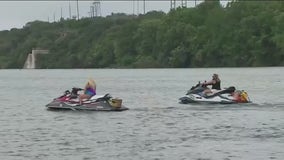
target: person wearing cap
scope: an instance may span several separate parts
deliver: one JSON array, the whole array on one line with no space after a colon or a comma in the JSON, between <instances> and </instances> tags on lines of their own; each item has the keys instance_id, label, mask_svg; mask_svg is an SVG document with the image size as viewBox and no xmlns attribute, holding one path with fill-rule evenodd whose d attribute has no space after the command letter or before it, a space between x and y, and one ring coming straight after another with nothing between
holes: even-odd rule
<instances>
[{"instance_id":1,"label":"person wearing cap","mask_svg":"<svg viewBox=\"0 0 284 160\"><path fill-rule=\"evenodd\" d=\"M209 88L203 91L204 94L211 93L212 93L212 89L213 91L216 90L221 90L221 81L218 75L219 74L213 74L212 76L212 80L211 80L207 82L205 81L206 82L202 83L202 86L206 86L205 87L209 85L213 86L212 87L210 90Z\"/></svg>"},{"instance_id":2,"label":"person wearing cap","mask_svg":"<svg viewBox=\"0 0 284 160\"><path fill-rule=\"evenodd\" d=\"M81 106L83 99L88 99L95 95L96 95L96 84L95 82L91 77L87 82L84 88L84 93L79 95L79 100Z\"/></svg>"}]
</instances>

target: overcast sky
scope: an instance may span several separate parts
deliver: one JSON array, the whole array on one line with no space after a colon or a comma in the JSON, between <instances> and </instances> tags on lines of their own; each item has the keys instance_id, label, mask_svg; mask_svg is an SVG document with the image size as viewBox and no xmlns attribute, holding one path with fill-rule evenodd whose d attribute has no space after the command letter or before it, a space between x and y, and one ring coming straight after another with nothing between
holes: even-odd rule
<instances>
[{"instance_id":1,"label":"overcast sky","mask_svg":"<svg viewBox=\"0 0 284 160\"><path fill-rule=\"evenodd\" d=\"M71 15L76 17L77 13L77 0L66 0L64 1L0 1L0 30L9 30L12 28L21 28L28 22L37 20L54 22L54 16L57 22L61 17L61 9L62 11L62 18L69 18L69 3L71 7ZM100 3L101 12L102 16L110 15L112 13L123 13L132 14L143 13L143 1L134 0L122 1L105 1L101 0ZM152 10L163 11L167 13L170 9L170 0L164 1L152 1L146 0L145 7L145 11L147 12ZM90 17L90 7L93 1L79 1L79 17ZM191 7L195 6L195 0L187 0L187 6ZM181 5L181 0L176 0L176 5L179 6ZM197 0L197 5L201 2Z\"/></svg>"}]
</instances>

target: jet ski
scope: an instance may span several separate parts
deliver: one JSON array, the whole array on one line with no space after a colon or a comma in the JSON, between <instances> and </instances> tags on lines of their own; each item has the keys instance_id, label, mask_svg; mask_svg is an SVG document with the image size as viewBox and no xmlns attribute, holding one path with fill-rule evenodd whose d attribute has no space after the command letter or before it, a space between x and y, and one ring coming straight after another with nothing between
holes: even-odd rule
<instances>
[{"instance_id":1,"label":"jet ski","mask_svg":"<svg viewBox=\"0 0 284 160\"><path fill-rule=\"evenodd\" d=\"M53 99L53 101L46 105L47 108L53 110L78 110L99 111L121 111L128 110L128 108L122 105L122 99L114 98L109 94L101 95L95 95L90 98L91 99L85 100L83 101L81 105L80 106L79 100L79 96L78 91L84 90L80 88L73 87L71 91L67 90L62 95L57 98Z\"/></svg>"},{"instance_id":2,"label":"jet ski","mask_svg":"<svg viewBox=\"0 0 284 160\"><path fill-rule=\"evenodd\" d=\"M196 103L201 103L220 104L225 104L244 103L249 103L251 102L248 95L246 91L242 90L235 90L237 89L233 86L227 88L222 90L218 90L212 93L208 94L204 94L203 91L208 88L199 82L197 85L193 86L192 87L186 94L186 95L180 98L179 99L181 104Z\"/></svg>"}]
</instances>

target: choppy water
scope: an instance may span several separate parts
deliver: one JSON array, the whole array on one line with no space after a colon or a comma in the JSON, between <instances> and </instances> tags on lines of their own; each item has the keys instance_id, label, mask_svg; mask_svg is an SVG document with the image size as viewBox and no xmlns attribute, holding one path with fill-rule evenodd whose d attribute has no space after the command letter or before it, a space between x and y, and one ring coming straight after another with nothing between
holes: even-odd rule
<instances>
[{"instance_id":1,"label":"choppy water","mask_svg":"<svg viewBox=\"0 0 284 160\"><path fill-rule=\"evenodd\" d=\"M282 68L215 68L211 69L100 69L78 70L0 70L0 99L1 103L0 130L0 160L36 160L40 159L61 160L131 160L135 159L156 160L180 160L185 159L208 160L228 160L239 159L260 160L275 159L280 160L284 159L284 73ZM123 103L131 110L120 112L55 111L49 111L44 107L47 103L67 89L76 86L81 88L89 77L94 77L97 83L98 94L110 93L115 97L123 98ZM211 78L211 73L219 73L222 80L222 87L235 85L237 89L245 89L254 103L243 105L186 105L178 104L178 98L184 95L187 89L198 81Z\"/></svg>"}]
</instances>

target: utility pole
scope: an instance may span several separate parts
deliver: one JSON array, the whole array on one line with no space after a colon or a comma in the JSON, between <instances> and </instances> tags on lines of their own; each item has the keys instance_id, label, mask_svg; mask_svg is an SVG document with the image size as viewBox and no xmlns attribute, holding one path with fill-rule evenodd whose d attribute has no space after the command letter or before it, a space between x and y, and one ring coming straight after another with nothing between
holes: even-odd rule
<instances>
[{"instance_id":1,"label":"utility pole","mask_svg":"<svg viewBox=\"0 0 284 160\"><path fill-rule=\"evenodd\" d=\"M72 18L71 15L71 7L70 0L69 1L69 18L71 19Z\"/></svg>"},{"instance_id":2,"label":"utility pole","mask_svg":"<svg viewBox=\"0 0 284 160\"><path fill-rule=\"evenodd\" d=\"M145 15L145 0L143 0L143 9Z\"/></svg>"},{"instance_id":3,"label":"utility pole","mask_svg":"<svg viewBox=\"0 0 284 160\"><path fill-rule=\"evenodd\" d=\"M137 0L137 15L139 15L139 0Z\"/></svg>"},{"instance_id":4,"label":"utility pole","mask_svg":"<svg viewBox=\"0 0 284 160\"><path fill-rule=\"evenodd\" d=\"M133 15L135 15L135 0L133 0L133 5L132 3L133 7Z\"/></svg>"},{"instance_id":5,"label":"utility pole","mask_svg":"<svg viewBox=\"0 0 284 160\"><path fill-rule=\"evenodd\" d=\"M61 8L61 16L60 21L63 19L62 14L62 6Z\"/></svg>"},{"instance_id":6,"label":"utility pole","mask_svg":"<svg viewBox=\"0 0 284 160\"><path fill-rule=\"evenodd\" d=\"M77 20L79 20L79 11L78 0L77 1Z\"/></svg>"}]
</instances>

